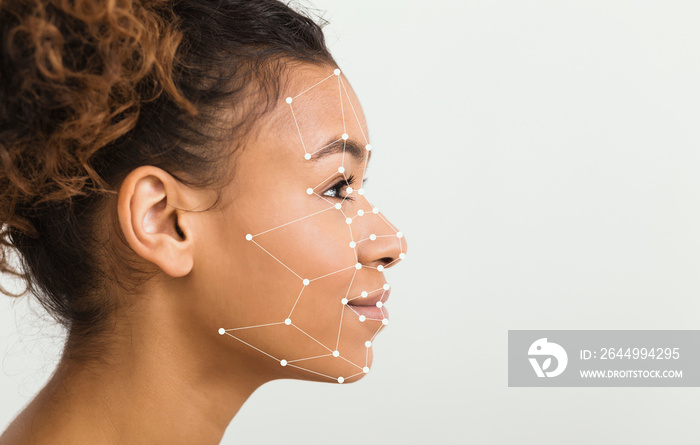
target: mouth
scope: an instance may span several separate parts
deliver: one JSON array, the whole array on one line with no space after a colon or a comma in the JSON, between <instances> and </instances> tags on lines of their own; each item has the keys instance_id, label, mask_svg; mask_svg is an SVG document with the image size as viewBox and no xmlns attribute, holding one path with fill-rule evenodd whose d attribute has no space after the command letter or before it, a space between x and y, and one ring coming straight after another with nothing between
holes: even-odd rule
<instances>
[{"instance_id":1,"label":"mouth","mask_svg":"<svg viewBox=\"0 0 700 445\"><path fill-rule=\"evenodd\" d=\"M354 312L361 322L372 321L381 322L387 325L389 316L387 309L384 305L389 297L390 289L386 283L383 287L372 291L364 291L359 295L349 298L346 306Z\"/></svg>"}]
</instances>

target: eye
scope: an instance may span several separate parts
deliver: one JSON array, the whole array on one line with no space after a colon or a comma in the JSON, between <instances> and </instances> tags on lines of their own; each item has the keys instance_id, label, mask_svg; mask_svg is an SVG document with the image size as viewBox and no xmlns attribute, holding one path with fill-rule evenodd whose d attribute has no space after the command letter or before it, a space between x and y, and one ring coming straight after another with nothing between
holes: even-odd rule
<instances>
[{"instance_id":1,"label":"eye","mask_svg":"<svg viewBox=\"0 0 700 445\"><path fill-rule=\"evenodd\" d=\"M340 199L354 200L350 196L345 193L348 186L352 186L355 180L354 174L346 178L343 178L337 182L324 192L323 196Z\"/></svg>"}]
</instances>

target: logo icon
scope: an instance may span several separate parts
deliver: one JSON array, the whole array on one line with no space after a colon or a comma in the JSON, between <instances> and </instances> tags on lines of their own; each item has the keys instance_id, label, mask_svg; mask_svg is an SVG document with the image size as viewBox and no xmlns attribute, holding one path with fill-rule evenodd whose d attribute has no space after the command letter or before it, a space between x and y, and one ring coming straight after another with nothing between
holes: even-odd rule
<instances>
[{"instance_id":1,"label":"logo icon","mask_svg":"<svg viewBox=\"0 0 700 445\"><path fill-rule=\"evenodd\" d=\"M558 344L547 341L547 338L542 338L535 341L528 350L529 360L538 377L555 377L559 375L566 369L568 362L568 357L566 351ZM548 371L552 364L552 356L556 359L557 365L554 370ZM541 366L538 362L537 357L547 356Z\"/></svg>"}]
</instances>

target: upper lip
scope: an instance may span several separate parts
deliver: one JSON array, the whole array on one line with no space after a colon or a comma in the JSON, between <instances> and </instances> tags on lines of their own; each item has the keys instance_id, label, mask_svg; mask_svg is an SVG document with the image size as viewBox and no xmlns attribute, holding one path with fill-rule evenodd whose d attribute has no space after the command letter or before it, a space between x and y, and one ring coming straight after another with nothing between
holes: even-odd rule
<instances>
[{"instance_id":1,"label":"upper lip","mask_svg":"<svg viewBox=\"0 0 700 445\"><path fill-rule=\"evenodd\" d=\"M363 298L359 293L352 296L347 300L349 300L347 304L353 306L376 306L377 302L382 301L383 305L388 300L391 290L392 289L384 290L382 286L377 289L372 291L368 291L368 296Z\"/></svg>"}]
</instances>

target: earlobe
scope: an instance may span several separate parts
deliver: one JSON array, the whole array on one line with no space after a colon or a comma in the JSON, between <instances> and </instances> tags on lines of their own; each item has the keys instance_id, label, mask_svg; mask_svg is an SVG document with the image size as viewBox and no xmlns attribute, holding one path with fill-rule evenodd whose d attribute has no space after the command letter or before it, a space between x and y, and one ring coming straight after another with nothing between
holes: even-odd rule
<instances>
[{"instance_id":1,"label":"earlobe","mask_svg":"<svg viewBox=\"0 0 700 445\"><path fill-rule=\"evenodd\" d=\"M190 272L194 264L192 238L187 236L188 229L184 211L178 204L184 201L187 187L177 181L164 170L152 166L143 166L132 171L124 180L120 188L118 199L118 216L120 226L129 245L136 254L160 268L166 274L173 277L182 277Z\"/></svg>"}]
</instances>

